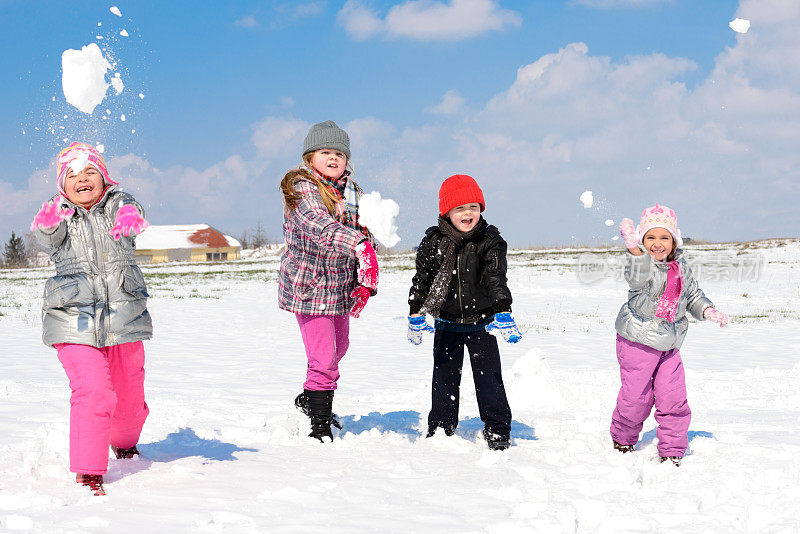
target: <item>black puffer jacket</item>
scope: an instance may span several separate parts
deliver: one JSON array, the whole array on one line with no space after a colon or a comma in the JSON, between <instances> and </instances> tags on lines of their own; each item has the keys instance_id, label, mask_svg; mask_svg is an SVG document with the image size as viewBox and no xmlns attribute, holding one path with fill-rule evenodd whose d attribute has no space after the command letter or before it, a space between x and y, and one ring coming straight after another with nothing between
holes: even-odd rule
<instances>
[{"instance_id":1,"label":"black puffer jacket","mask_svg":"<svg viewBox=\"0 0 800 534\"><path fill-rule=\"evenodd\" d=\"M496 226L488 225L484 231L475 234L457 251L456 270L451 279L447 296L440 309L440 319L463 324L478 323L490 319L495 313L511 311L512 296L507 286L507 262L506 258L507 246ZM431 285L442 264L443 257L439 245L444 237L438 227L434 226L428 229L418 248L416 259L416 273L413 278L409 296L410 314L415 314L419 312L428 294Z\"/></svg>"}]
</instances>

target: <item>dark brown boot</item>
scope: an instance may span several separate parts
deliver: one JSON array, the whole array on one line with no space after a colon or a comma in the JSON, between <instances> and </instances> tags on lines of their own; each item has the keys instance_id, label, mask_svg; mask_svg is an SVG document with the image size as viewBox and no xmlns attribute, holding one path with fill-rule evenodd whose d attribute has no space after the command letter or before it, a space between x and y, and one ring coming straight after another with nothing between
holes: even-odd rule
<instances>
[{"instance_id":1,"label":"dark brown boot","mask_svg":"<svg viewBox=\"0 0 800 534\"><path fill-rule=\"evenodd\" d=\"M103 475L81 474L80 473L76 475L76 483L89 487L95 496L104 496L106 493L103 487Z\"/></svg>"},{"instance_id":2,"label":"dark brown boot","mask_svg":"<svg viewBox=\"0 0 800 534\"><path fill-rule=\"evenodd\" d=\"M121 449L123 448L118 448L112 445L111 448L115 455L117 459L131 459L134 455L138 455L140 454L136 446L129 448Z\"/></svg>"},{"instance_id":3,"label":"dark brown boot","mask_svg":"<svg viewBox=\"0 0 800 534\"><path fill-rule=\"evenodd\" d=\"M632 445L624 445L619 443L615 441L613 441L613 445L614 449L619 451L623 453L633 452L634 450L634 446Z\"/></svg>"}]
</instances>

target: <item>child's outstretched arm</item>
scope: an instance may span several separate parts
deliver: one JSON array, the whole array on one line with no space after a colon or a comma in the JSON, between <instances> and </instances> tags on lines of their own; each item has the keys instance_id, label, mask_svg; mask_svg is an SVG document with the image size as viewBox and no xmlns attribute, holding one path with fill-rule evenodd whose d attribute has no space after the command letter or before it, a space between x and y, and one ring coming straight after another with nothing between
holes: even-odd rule
<instances>
[{"instance_id":1,"label":"child's outstretched arm","mask_svg":"<svg viewBox=\"0 0 800 534\"><path fill-rule=\"evenodd\" d=\"M301 225L323 245L331 247L335 250L353 257L356 256L356 246L367 239L364 234L337 221L328 211L324 204L316 186L306 180L299 180L296 184L296 190L303 195L295 209L291 212L297 223Z\"/></svg>"},{"instance_id":2,"label":"child's outstretched arm","mask_svg":"<svg viewBox=\"0 0 800 534\"><path fill-rule=\"evenodd\" d=\"M123 194L118 197L119 199L112 208L115 214L115 224L109 232L116 242L123 236L138 235L148 227L149 223L145 220L143 207L130 195Z\"/></svg>"},{"instance_id":3,"label":"child's outstretched arm","mask_svg":"<svg viewBox=\"0 0 800 534\"><path fill-rule=\"evenodd\" d=\"M65 219L72 216L75 211L71 208L67 208L62 205L62 197L57 195L49 201L43 203L33 220L30 229L34 234L37 241L44 247L48 249L56 247L62 243L67 234Z\"/></svg>"}]
</instances>

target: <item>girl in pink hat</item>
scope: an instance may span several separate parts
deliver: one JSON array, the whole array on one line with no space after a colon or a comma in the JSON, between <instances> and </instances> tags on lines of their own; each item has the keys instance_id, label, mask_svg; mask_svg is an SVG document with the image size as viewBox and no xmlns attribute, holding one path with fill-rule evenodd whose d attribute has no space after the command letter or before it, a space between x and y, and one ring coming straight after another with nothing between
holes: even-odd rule
<instances>
[{"instance_id":1,"label":"girl in pink hat","mask_svg":"<svg viewBox=\"0 0 800 534\"><path fill-rule=\"evenodd\" d=\"M662 461L670 460L678 466L688 446L688 431L691 415L687 400L684 370L679 351L688 329L687 311L699 320L708 319L724 327L728 322L727 316L715 309L713 303L704 295L682 255L682 240L675 213L672 209L657 204L644 210L639 225L635 227L630 219L621 220L620 230L629 254L624 276L630 285L627 300L620 309L615 325L617 333L616 350L620 367L621 385L610 429L614 448L624 453L633 451L644 423L655 405L656 411L658 451Z\"/></svg>"},{"instance_id":2,"label":"girl in pink hat","mask_svg":"<svg viewBox=\"0 0 800 534\"><path fill-rule=\"evenodd\" d=\"M45 283L43 309L43 341L57 350L57 355L67 374L71 391L70 406L70 470L76 473L76 481L92 490L95 495L104 495L103 476L107 470L110 445L117 458L131 458L138 453L136 445L149 410L144 399L144 351L142 341L152 336L152 324L146 305L147 293L143 277L134 257L134 237L147 227L142 208L131 195L117 190L118 183L110 177L103 157L96 149L83 143L72 143L57 156L57 195L43 204L30 226L37 240L49 254L57 272Z\"/></svg>"}]
</instances>

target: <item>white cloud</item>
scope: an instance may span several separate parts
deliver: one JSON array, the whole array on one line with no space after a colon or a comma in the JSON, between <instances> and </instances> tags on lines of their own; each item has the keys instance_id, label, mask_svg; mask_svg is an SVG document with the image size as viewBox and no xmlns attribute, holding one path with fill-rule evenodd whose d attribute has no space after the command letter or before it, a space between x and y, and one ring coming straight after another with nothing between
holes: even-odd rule
<instances>
[{"instance_id":1,"label":"white cloud","mask_svg":"<svg viewBox=\"0 0 800 534\"><path fill-rule=\"evenodd\" d=\"M452 116L462 111L464 106L465 100L457 90L453 89L446 92L443 96L441 102L436 105L426 109L428 113L447 116Z\"/></svg>"},{"instance_id":2,"label":"white cloud","mask_svg":"<svg viewBox=\"0 0 800 534\"><path fill-rule=\"evenodd\" d=\"M257 20L254 15L249 15L236 20L234 23L235 26L249 29L254 28L259 26L259 22Z\"/></svg>"},{"instance_id":3,"label":"white cloud","mask_svg":"<svg viewBox=\"0 0 800 534\"><path fill-rule=\"evenodd\" d=\"M364 40L381 34L389 38L404 38L423 41L439 40L444 41L456 41L478 36L491 31L498 31L521 26L522 18L517 12L501 8L494 0L451 0L447 3L429 0L412 0L391 7L383 20L378 14L357 0L348 0L339 13L337 19L345 28L349 36L356 40Z\"/></svg>"}]
</instances>

